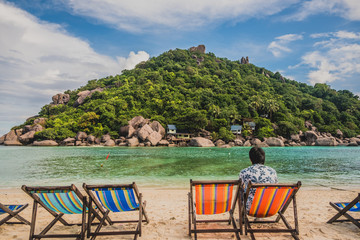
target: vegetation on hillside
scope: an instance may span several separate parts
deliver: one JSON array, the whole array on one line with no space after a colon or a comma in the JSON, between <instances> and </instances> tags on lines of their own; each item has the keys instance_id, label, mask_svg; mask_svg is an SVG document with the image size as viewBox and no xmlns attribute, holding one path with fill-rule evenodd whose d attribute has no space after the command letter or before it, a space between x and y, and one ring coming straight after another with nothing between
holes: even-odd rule
<instances>
[{"instance_id":1,"label":"vegetation on hillside","mask_svg":"<svg viewBox=\"0 0 360 240\"><path fill-rule=\"evenodd\" d=\"M360 102L357 96L347 90L336 91L325 84L316 84L315 87L284 78L279 73L275 73L251 64L242 64L238 61L231 61L225 58L218 58L212 53L203 54L186 50L175 49L164 53L139 64L132 70L124 70L121 75L111 76L97 80L91 80L84 86L72 91L66 91L71 97L68 105L46 105L40 110L39 116L48 118L46 129L35 134L37 139L50 139L61 140L67 137L74 137L79 130L97 136L109 133L114 138L118 137L120 126L127 125L127 121L136 116L140 115L146 118L159 121L164 126L168 124L175 124L179 127L194 131L205 129L213 133L214 138L230 139L229 130L231 124L242 124L242 118L251 118L258 124L254 134L260 138L278 135L287 137L304 129L304 123L308 120L322 132L328 132L335 134L337 129L341 130L347 138L360 133ZM91 90L99 87L104 88L104 92L96 92L81 105L75 108L73 105L80 91ZM32 118L23 124L32 124ZM202 58L203 62L198 65L197 60ZM250 133L245 126L245 135Z\"/></svg>"}]
</instances>

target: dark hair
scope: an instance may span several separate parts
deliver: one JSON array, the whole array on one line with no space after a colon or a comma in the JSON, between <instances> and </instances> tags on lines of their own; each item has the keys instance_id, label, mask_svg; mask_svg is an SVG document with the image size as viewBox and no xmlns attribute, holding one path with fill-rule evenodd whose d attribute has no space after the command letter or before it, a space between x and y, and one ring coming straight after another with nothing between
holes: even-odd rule
<instances>
[{"instance_id":1,"label":"dark hair","mask_svg":"<svg viewBox=\"0 0 360 240\"><path fill-rule=\"evenodd\" d=\"M252 163L253 164L264 164L265 160L265 153L263 149L259 147L253 147L249 152L249 156Z\"/></svg>"}]
</instances>

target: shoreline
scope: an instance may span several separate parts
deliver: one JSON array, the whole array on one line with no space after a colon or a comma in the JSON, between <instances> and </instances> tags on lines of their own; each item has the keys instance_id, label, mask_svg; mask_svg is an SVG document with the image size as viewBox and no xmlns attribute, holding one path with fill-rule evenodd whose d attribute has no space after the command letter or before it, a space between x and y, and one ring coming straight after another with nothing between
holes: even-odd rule
<instances>
[{"instance_id":1,"label":"shoreline","mask_svg":"<svg viewBox=\"0 0 360 240\"><path fill-rule=\"evenodd\" d=\"M301 187L297 195L297 201L299 222L300 238L305 240L309 239L360 239L360 233L357 227L351 223L341 223L327 224L326 221L337 213L329 204L329 201L350 201L355 198L360 188L354 188L350 191L340 191L332 189L310 189L306 187ZM187 235L188 221L188 207L187 198L188 188L162 188L144 187L138 186L139 190L143 195L143 199L147 201L146 210L150 220L150 224L144 224L142 229L143 231L141 239L145 240L180 239L192 239ZM4 204L9 203L29 203L29 207L23 211L21 215L27 219L31 219L32 201L20 188L4 189L0 187L0 202ZM29 230L29 226L21 225L7 225L0 226L0 240L14 239L19 240L28 238ZM52 219L49 214L40 208L38 215L37 230L41 227L45 227ZM232 234L200 234L197 239L212 239L216 240L231 239L236 239ZM258 239L291 239L290 234L267 234L255 234ZM78 227L65 227L60 224L56 224L53 231L72 233L78 231ZM80 217L76 215L65 216L70 222L79 221ZM291 219L292 208L286 210L286 215L291 225L293 223ZM126 214L114 214L111 216L115 219L126 216ZM241 235L241 240L249 240L251 236ZM119 237L116 239L131 239L131 235L126 237ZM112 225L111 229L119 229L119 225ZM112 236L101 238L109 240L115 238ZM203 225L204 228L213 226Z\"/></svg>"}]
</instances>

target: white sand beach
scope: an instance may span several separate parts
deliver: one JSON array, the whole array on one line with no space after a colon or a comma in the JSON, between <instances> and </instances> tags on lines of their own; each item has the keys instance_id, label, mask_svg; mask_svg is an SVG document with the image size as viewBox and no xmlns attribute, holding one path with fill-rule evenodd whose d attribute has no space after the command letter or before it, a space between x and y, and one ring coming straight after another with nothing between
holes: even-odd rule
<instances>
[{"instance_id":1,"label":"white sand beach","mask_svg":"<svg viewBox=\"0 0 360 240\"><path fill-rule=\"evenodd\" d=\"M314 239L318 240L325 239L360 239L360 230L353 223L340 223L328 224L325 222L337 212L329 205L329 201L349 201L355 198L360 189L353 189L344 191L326 188L316 188L302 187L298 193L297 200L299 221L300 239ZM178 189L160 188L142 188L139 185L139 190L143 193L143 197L147 202L146 208L150 221L149 225L144 223L142 235L139 239L147 240L164 239L192 239L187 235L188 229L188 212L187 197L188 189L182 188ZM4 204L15 203L29 203L29 207L23 211L21 215L30 221L32 209L32 202L30 198L20 189L0 189L0 202ZM28 239L30 227L25 225L7 225L5 224L0 227L0 240L7 240L14 239L19 240ZM45 227L49 222L53 220L52 216L42 208L40 208L36 225L36 230L39 231L41 227ZM222 234L199 234L198 239L236 239L233 234L224 233ZM59 223L50 232L73 233L79 232L79 227L75 226L70 227L66 227ZM293 239L289 234L256 234L257 239ZM104 236L96 239L132 239L132 236ZM80 222L81 216L77 215L65 216L71 222ZM110 215L115 219L131 217L126 214L121 213L116 215ZM111 230L124 228L124 226L114 225L112 226L104 227ZM250 236L241 235L241 239L248 240ZM288 210L288 220L292 223L290 216L292 212ZM213 228L215 224L210 225L204 225L204 228L209 227Z\"/></svg>"}]
</instances>

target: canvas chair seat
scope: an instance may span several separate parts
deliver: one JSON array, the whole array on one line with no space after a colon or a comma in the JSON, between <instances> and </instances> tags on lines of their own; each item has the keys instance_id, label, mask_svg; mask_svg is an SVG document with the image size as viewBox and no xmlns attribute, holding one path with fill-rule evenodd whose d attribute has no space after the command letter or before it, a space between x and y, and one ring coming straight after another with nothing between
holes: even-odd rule
<instances>
[{"instance_id":1,"label":"canvas chair seat","mask_svg":"<svg viewBox=\"0 0 360 240\"><path fill-rule=\"evenodd\" d=\"M340 222L351 222L359 228L360 228L360 219L356 219L347 212L360 212L360 192L358 195L353 201L349 202L343 202L335 203L331 202L329 203L334 209L338 211L338 213L330 219L327 223ZM345 219L340 219L340 217L345 217Z\"/></svg>"},{"instance_id":2,"label":"canvas chair seat","mask_svg":"<svg viewBox=\"0 0 360 240\"><path fill-rule=\"evenodd\" d=\"M0 215L7 215L7 216L0 220L0 226L3 224L23 224L30 225L30 222L18 214L24 210L24 209L28 207L28 204L22 205L4 205L0 203ZM11 219L14 218L18 220L19 221L13 222L8 221Z\"/></svg>"},{"instance_id":3,"label":"canvas chair seat","mask_svg":"<svg viewBox=\"0 0 360 240\"><path fill-rule=\"evenodd\" d=\"M88 206L89 210L87 228L87 237L91 237L91 240L94 240L97 236L110 235L134 235L134 239L141 235L141 228L142 222L149 222L145 209L145 202L142 202L142 194L140 194L134 181L132 184L124 185L89 185L83 184L83 187L89 197L89 201ZM136 223L136 228L132 231L102 231L103 224L106 220L111 225L117 223L123 224L132 223ZM132 212L134 211L138 211L137 220L132 220L114 221L109 217L110 212L116 213L125 212ZM102 215L99 225L94 232L91 229L92 220L91 216L94 211L93 202L96 208L98 208Z\"/></svg>"}]
</instances>

